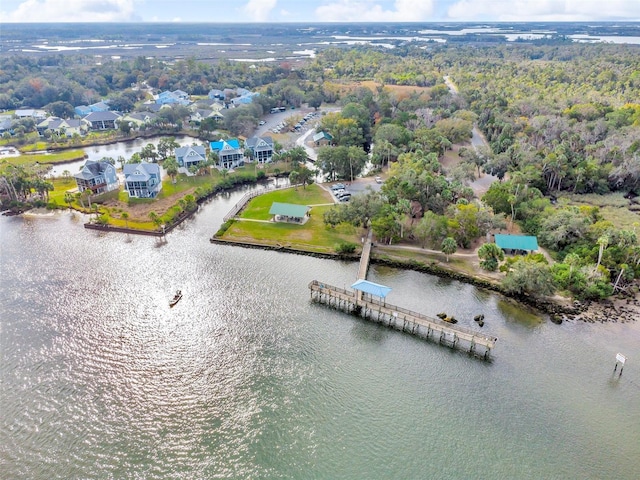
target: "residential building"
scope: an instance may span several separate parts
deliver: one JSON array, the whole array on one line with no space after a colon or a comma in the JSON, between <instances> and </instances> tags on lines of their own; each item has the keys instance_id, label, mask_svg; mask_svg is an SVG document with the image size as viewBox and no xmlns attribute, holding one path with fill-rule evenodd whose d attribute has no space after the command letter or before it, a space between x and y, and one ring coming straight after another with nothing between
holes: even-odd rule
<instances>
[{"instance_id":1,"label":"residential building","mask_svg":"<svg viewBox=\"0 0 640 480\"><path fill-rule=\"evenodd\" d=\"M83 120L89 125L92 130L102 130L113 129L117 128L118 122L122 115L118 112L108 111L102 112L93 112L84 117Z\"/></svg>"},{"instance_id":2,"label":"residential building","mask_svg":"<svg viewBox=\"0 0 640 480\"><path fill-rule=\"evenodd\" d=\"M78 106L74 107L75 114L80 117L84 117L92 112L100 112L109 111L110 109L109 105L108 105L107 101L101 101L87 106L83 105Z\"/></svg>"},{"instance_id":3,"label":"residential building","mask_svg":"<svg viewBox=\"0 0 640 480\"><path fill-rule=\"evenodd\" d=\"M47 117L47 113L43 110L39 109L28 108L24 109L16 109L14 115L19 118L32 118L36 120L42 120Z\"/></svg>"},{"instance_id":4,"label":"residential building","mask_svg":"<svg viewBox=\"0 0 640 480\"><path fill-rule=\"evenodd\" d=\"M244 164L244 155L243 151L240 147L238 139L232 139L228 140L223 140L215 142L211 142L210 145L211 151L217 153L219 158L218 167L224 169L230 169L245 165Z\"/></svg>"},{"instance_id":5,"label":"residential building","mask_svg":"<svg viewBox=\"0 0 640 480\"><path fill-rule=\"evenodd\" d=\"M188 146L177 148L175 150L175 156L179 167L184 167L188 171L193 166L197 165L202 162L206 162L206 150L204 146L200 145L195 145L193 146Z\"/></svg>"},{"instance_id":6,"label":"residential building","mask_svg":"<svg viewBox=\"0 0 640 480\"><path fill-rule=\"evenodd\" d=\"M223 91L218 89L212 89L208 94L208 98L213 100L217 99L219 100L223 100L225 99L225 95Z\"/></svg>"},{"instance_id":7,"label":"residential building","mask_svg":"<svg viewBox=\"0 0 640 480\"><path fill-rule=\"evenodd\" d=\"M56 117L49 117L36 125L36 128L40 136L44 136L45 132L49 130L59 135L64 135L69 138L75 134L82 135L86 134L87 124L77 119L63 119Z\"/></svg>"},{"instance_id":8,"label":"residential building","mask_svg":"<svg viewBox=\"0 0 640 480\"><path fill-rule=\"evenodd\" d=\"M156 103L161 104L174 104L189 105L189 95L185 92L180 90L176 90L172 92L168 91L164 91L159 94L156 100Z\"/></svg>"},{"instance_id":9,"label":"residential building","mask_svg":"<svg viewBox=\"0 0 640 480\"><path fill-rule=\"evenodd\" d=\"M265 137L250 137L245 142L245 149L249 149L252 153L252 158L259 163L264 163L271 162L274 152L274 143L272 137L267 136Z\"/></svg>"},{"instance_id":10,"label":"residential building","mask_svg":"<svg viewBox=\"0 0 640 480\"><path fill-rule=\"evenodd\" d=\"M134 128L138 128L142 127L151 123L159 117L154 112L134 112L123 116L120 122L128 122L130 126Z\"/></svg>"},{"instance_id":11,"label":"residential building","mask_svg":"<svg viewBox=\"0 0 640 480\"><path fill-rule=\"evenodd\" d=\"M78 188L80 192L89 189L95 194L102 194L117 189L119 185L115 167L108 162L87 160L80 172L74 175Z\"/></svg>"},{"instance_id":12,"label":"residential building","mask_svg":"<svg viewBox=\"0 0 640 480\"><path fill-rule=\"evenodd\" d=\"M130 197L139 198L155 198L162 189L161 175L160 168L157 164L143 162L135 164L125 164L123 167L123 172L125 176L125 189Z\"/></svg>"}]
</instances>

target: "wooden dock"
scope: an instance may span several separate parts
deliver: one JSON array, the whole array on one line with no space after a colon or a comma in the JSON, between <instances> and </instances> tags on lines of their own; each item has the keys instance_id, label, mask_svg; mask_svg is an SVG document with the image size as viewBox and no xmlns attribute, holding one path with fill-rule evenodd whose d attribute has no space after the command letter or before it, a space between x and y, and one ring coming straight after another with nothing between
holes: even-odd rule
<instances>
[{"instance_id":1,"label":"wooden dock","mask_svg":"<svg viewBox=\"0 0 640 480\"><path fill-rule=\"evenodd\" d=\"M396 306L368 297L364 300L360 292L349 291L314 280L309 285L312 300L340 310L359 315L366 319L378 322L389 327L430 340L436 340L441 344L449 345L453 348L460 348L464 347L471 353L481 355L486 359L498 338L488 335L434 318ZM479 346L482 350L478 351Z\"/></svg>"}]
</instances>

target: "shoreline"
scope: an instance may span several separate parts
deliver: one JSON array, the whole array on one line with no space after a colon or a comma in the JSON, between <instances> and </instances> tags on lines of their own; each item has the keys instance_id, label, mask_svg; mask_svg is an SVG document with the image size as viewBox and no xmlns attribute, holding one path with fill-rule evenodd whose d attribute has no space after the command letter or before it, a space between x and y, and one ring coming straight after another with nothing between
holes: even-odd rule
<instances>
[{"instance_id":1,"label":"shoreline","mask_svg":"<svg viewBox=\"0 0 640 480\"><path fill-rule=\"evenodd\" d=\"M372 253L370 263L400 269L411 270L454 280L488 290L533 309L544 315L548 315L550 321L558 325L566 322L605 323L609 322L616 323L635 323L640 317L640 303L637 298L614 298L599 302L580 302L567 299L568 303L564 304L551 298L540 298L511 294L503 290L500 284L433 264L427 264L415 261L403 261L386 259ZM332 260L347 260L355 262L359 261L360 255L350 255L314 252L296 248L292 245L270 245L257 242L242 241L211 237L210 242L215 244L235 246L246 248L268 250Z\"/></svg>"}]
</instances>

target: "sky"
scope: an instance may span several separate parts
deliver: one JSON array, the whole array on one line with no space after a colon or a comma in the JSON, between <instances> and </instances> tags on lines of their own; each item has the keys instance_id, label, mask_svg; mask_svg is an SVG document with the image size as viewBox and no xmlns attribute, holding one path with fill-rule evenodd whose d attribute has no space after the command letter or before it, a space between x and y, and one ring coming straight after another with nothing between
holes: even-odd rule
<instances>
[{"instance_id":1,"label":"sky","mask_svg":"<svg viewBox=\"0 0 640 480\"><path fill-rule=\"evenodd\" d=\"M0 25L5 22L210 22L214 23L279 22L299 22L303 23L332 22L455 22L469 21L496 22L539 21L543 22L566 21L640 21L640 0L177 0L0 0Z\"/></svg>"}]
</instances>

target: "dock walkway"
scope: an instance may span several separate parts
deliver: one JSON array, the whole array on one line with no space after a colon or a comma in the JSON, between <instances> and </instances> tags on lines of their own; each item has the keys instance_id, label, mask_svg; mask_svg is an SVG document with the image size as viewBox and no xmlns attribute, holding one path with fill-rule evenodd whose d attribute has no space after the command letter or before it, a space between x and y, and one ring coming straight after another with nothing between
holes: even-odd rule
<instances>
[{"instance_id":1,"label":"dock walkway","mask_svg":"<svg viewBox=\"0 0 640 480\"><path fill-rule=\"evenodd\" d=\"M360 298L359 292L350 291L314 280L309 285L312 300L346 312L360 314L363 318L371 320L396 329L429 339L437 339L439 343L448 344L452 347L462 347L463 342L468 348L470 353L479 353L476 349L481 346L484 350L483 355L485 359L495 344L498 338L466 328L454 325L439 319L431 317L371 298L364 299Z\"/></svg>"}]
</instances>

